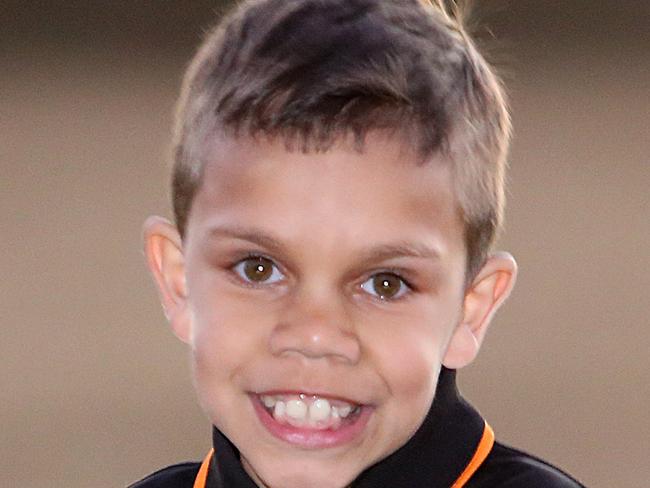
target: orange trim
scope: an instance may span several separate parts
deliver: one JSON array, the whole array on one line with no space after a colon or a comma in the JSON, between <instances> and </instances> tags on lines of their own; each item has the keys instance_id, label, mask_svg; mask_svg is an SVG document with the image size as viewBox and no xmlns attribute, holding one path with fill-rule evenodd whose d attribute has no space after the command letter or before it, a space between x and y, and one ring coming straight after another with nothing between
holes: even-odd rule
<instances>
[{"instance_id":1,"label":"orange trim","mask_svg":"<svg viewBox=\"0 0 650 488\"><path fill-rule=\"evenodd\" d=\"M466 468L452 486L451 488L462 488L484 461L490 452L494 444L495 437L494 432L490 426L485 421L485 428L481 439L472 458Z\"/></svg>"},{"instance_id":2,"label":"orange trim","mask_svg":"<svg viewBox=\"0 0 650 488\"><path fill-rule=\"evenodd\" d=\"M201 465L194 483L193 488L205 488L206 484L210 461L214 452L213 447L206 456L203 461Z\"/></svg>"}]
</instances>

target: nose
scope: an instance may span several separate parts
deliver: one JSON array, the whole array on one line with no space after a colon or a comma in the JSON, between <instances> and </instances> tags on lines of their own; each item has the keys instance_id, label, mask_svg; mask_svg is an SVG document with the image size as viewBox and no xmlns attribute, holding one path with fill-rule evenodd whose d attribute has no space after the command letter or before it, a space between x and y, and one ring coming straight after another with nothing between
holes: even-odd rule
<instances>
[{"instance_id":1,"label":"nose","mask_svg":"<svg viewBox=\"0 0 650 488\"><path fill-rule=\"evenodd\" d=\"M303 290L292 299L278 319L269 339L269 345L271 353L277 356L290 355L296 355L310 360L325 359L355 364L359 361L361 350L359 339L352 325L351 319L346 312L343 299L313 291Z\"/></svg>"}]
</instances>

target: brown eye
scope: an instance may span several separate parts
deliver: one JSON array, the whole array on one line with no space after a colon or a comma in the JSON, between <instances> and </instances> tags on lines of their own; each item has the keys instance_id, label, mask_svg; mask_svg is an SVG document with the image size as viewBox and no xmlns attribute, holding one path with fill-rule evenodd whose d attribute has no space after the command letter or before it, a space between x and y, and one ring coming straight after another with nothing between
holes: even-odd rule
<instances>
[{"instance_id":1,"label":"brown eye","mask_svg":"<svg viewBox=\"0 0 650 488\"><path fill-rule=\"evenodd\" d=\"M243 279L248 282L257 283L273 283L283 278L282 274L271 260L260 256L261 257L252 257L244 259L234 266L234 271Z\"/></svg>"},{"instance_id":2,"label":"brown eye","mask_svg":"<svg viewBox=\"0 0 650 488\"><path fill-rule=\"evenodd\" d=\"M365 291L381 299L393 299L403 295L407 290L407 286L403 280L398 276L392 273L379 273L374 275L364 283L361 286Z\"/></svg>"}]
</instances>

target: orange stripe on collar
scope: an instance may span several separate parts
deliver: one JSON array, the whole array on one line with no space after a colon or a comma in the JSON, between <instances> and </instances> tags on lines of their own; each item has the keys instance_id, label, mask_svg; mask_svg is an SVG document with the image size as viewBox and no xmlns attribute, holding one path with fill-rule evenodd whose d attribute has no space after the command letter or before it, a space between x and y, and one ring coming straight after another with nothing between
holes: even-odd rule
<instances>
[{"instance_id":1,"label":"orange stripe on collar","mask_svg":"<svg viewBox=\"0 0 650 488\"><path fill-rule=\"evenodd\" d=\"M205 488L206 486L208 472L211 459L214 452L214 448L212 448L206 456L203 461L201 465L194 483L193 488Z\"/></svg>"},{"instance_id":2,"label":"orange stripe on collar","mask_svg":"<svg viewBox=\"0 0 650 488\"><path fill-rule=\"evenodd\" d=\"M473 456L466 468L452 486L451 488L462 488L480 466L487 457L491 450L494 444L495 438L494 432L487 422L485 422L484 432Z\"/></svg>"}]
</instances>

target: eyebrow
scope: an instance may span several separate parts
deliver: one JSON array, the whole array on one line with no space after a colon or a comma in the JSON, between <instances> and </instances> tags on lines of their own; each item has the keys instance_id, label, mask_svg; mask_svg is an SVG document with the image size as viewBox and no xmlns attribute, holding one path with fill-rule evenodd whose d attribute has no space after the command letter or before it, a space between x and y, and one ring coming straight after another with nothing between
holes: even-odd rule
<instances>
[{"instance_id":1,"label":"eyebrow","mask_svg":"<svg viewBox=\"0 0 650 488\"><path fill-rule=\"evenodd\" d=\"M393 242L395 243L382 244L360 252L359 260L364 263L379 262L402 257L432 260L440 260L441 256L440 252L434 247L422 243L406 241ZM217 226L208 230L208 236L212 238L229 237L248 241L266 248L277 253L284 253L285 247L280 240L265 232L259 229L239 226Z\"/></svg>"},{"instance_id":2,"label":"eyebrow","mask_svg":"<svg viewBox=\"0 0 650 488\"><path fill-rule=\"evenodd\" d=\"M229 237L248 241L257 244L270 250L279 252L283 250L284 247L278 239L258 229L235 226L218 226L208 229L208 237L210 238Z\"/></svg>"},{"instance_id":3,"label":"eyebrow","mask_svg":"<svg viewBox=\"0 0 650 488\"><path fill-rule=\"evenodd\" d=\"M421 243L408 242L404 241L400 242L380 245L362 252L361 260L365 262L378 262L394 258L405 257L433 260L440 260L440 253L434 248Z\"/></svg>"}]
</instances>

